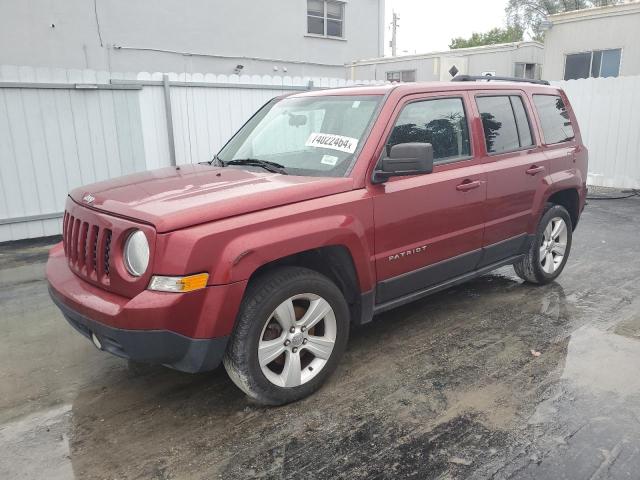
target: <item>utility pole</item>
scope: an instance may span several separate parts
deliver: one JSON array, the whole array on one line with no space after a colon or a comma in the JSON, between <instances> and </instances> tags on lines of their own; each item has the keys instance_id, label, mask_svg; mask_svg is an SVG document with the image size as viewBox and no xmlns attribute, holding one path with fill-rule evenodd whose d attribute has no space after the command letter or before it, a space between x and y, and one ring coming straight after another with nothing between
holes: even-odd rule
<instances>
[{"instance_id":1,"label":"utility pole","mask_svg":"<svg viewBox=\"0 0 640 480\"><path fill-rule=\"evenodd\" d=\"M397 28L399 27L398 22L400 18L393 10L392 29L392 38L390 44L390 45L392 49L392 56L396 56L397 50Z\"/></svg>"}]
</instances>

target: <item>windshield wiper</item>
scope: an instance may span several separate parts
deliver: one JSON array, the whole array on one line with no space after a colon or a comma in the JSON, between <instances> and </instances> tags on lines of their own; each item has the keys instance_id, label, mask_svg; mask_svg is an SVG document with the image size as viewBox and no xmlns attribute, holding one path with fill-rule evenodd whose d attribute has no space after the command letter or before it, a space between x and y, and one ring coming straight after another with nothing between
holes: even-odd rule
<instances>
[{"instance_id":1,"label":"windshield wiper","mask_svg":"<svg viewBox=\"0 0 640 480\"><path fill-rule=\"evenodd\" d=\"M232 165L243 165L260 167L270 172L274 173L287 174L284 166L275 162L268 161L251 158L247 158L243 159L236 159L224 162L223 166Z\"/></svg>"},{"instance_id":2,"label":"windshield wiper","mask_svg":"<svg viewBox=\"0 0 640 480\"><path fill-rule=\"evenodd\" d=\"M219 166L224 167L226 166L226 162L224 162L217 154L208 162L210 166L212 164L215 162L219 165Z\"/></svg>"}]
</instances>

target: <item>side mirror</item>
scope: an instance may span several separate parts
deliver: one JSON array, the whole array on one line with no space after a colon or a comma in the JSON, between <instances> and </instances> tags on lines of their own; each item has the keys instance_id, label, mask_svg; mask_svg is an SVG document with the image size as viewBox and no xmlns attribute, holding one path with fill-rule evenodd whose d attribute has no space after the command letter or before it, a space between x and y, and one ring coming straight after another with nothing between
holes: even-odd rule
<instances>
[{"instance_id":1,"label":"side mirror","mask_svg":"<svg viewBox=\"0 0 640 480\"><path fill-rule=\"evenodd\" d=\"M406 176L431 173L433 170L433 146L429 143L416 143L406 143L394 145L391 149L388 157L383 157L381 163L381 169L374 171L373 178L373 183L381 183L394 176Z\"/></svg>"}]
</instances>

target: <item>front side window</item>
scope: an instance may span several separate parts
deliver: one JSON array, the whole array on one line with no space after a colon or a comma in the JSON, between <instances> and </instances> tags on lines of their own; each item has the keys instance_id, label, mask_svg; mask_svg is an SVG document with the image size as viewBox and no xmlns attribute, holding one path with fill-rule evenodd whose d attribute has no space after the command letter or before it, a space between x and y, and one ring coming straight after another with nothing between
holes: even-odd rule
<instances>
[{"instance_id":1,"label":"front side window","mask_svg":"<svg viewBox=\"0 0 640 480\"><path fill-rule=\"evenodd\" d=\"M387 81L394 82L416 82L416 70L405 70L403 71L392 71L386 72L386 77Z\"/></svg>"},{"instance_id":2,"label":"front side window","mask_svg":"<svg viewBox=\"0 0 640 480\"><path fill-rule=\"evenodd\" d=\"M565 67L564 80L577 79L593 77L617 77L619 73L621 57L621 49L611 49L607 50L600 50L566 55L565 62Z\"/></svg>"},{"instance_id":3,"label":"front side window","mask_svg":"<svg viewBox=\"0 0 640 480\"><path fill-rule=\"evenodd\" d=\"M532 137L525 109L521 97L517 95L506 96L492 96L478 97L476 100L482 121L486 147L488 153L502 153L521 149L532 145Z\"/></svg>"},{"instance_id":4,"label":"front side window","mask_svg":"<svg viewBox=\"0 0 640 480\"><path fill-rule=\"evenodd\" d=\"M387 155L393 145L413 142L430 143L434 150L434 163L450 161L470 156L470 144L468 127L462 98L444 98L442 99L425 100L410 103L403 108L398 118L387 143Z\"/></svg>"},{"instance_id":5,"label":"front side window","mask_svg":"<svg viewBox=\"0 0 640 480\"><path fill-rule=\"evenodd\" d=\"M342 38L344 35L343 25L344 21L344 3L340 2L325 0L307 0L307 33L314 35Z\"/></svg>"},{"instance_id":6,"label":"front side window","mask_svg":"<svg viewBox=\"0 0 640 480\"><path fill-rule=\"evenodd\" d=\"M561 97L554 95L543 95L539 94L533 96L534 103L536 108L542 129L544 138L546 144L553 144L573 140L574 134L569 114Z\"/></svg>"},{"instance_id":7,"label":"front side window","mask_svg":"<svg viewBox=\"0 0 640 480\"><path fill-rule=\"evenodd\" d=\"M356 151L362 143L382 97L378 95L336 96L291 97L270 103L258 112L232 139L219 153L217 157L225 163L235 160L241 161L251 159L272 162L283 166L286 173L294 175L321 176L344 176L355 158Z\"/></svg>"}]
</instances>

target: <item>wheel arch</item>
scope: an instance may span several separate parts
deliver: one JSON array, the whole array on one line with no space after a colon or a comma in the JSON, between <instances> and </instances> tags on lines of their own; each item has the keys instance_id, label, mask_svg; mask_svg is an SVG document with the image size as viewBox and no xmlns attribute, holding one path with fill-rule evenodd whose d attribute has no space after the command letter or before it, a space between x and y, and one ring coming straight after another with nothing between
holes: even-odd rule
<instances>
[{"instance_id":1,"label":"wheel arch","mask_svg":"<svg viewBox=\"0 0 640 480\"><path fill-rule=\"evenodd\" d=\"M324 275L337 285L348 303L352 323L362 323L363 313L363 297L356 267L350 251L345 245L338 244L319 247L301 251L264 263L254 270L249 279L249 285L261 277L283 266L294 266L306 268Z\"/></svg>"},{"instance_id":2,"label":"wheel arch","mask_svg":"<svg viewBox=\"0 0 640 480\"><path fill-rule=\"evenodd\" d=\"M547 203L563 206L569 213L572 223L572 228L574 231L579 220L580 212L579 196L577 188L567 188L555 192L548 196Z\"/></svg>"}]
</instances>

